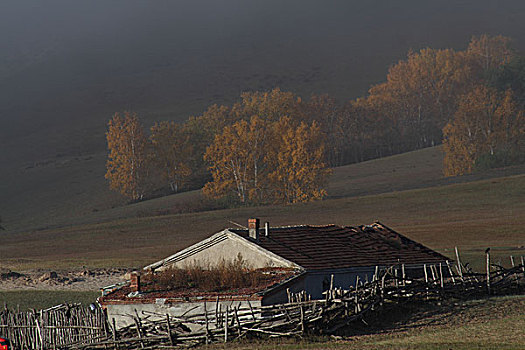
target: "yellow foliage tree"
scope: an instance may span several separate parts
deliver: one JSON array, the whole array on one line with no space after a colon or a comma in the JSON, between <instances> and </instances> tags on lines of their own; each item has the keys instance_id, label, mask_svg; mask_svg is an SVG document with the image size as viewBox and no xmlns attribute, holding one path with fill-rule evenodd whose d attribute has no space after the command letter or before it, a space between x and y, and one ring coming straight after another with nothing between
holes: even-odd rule
<instances>
[{"instance_id":1,"label":"yellow foliage tree","mask_svg":"<svg viewBox=\"0 0 525 350\"><path fill-rule=\"evenodd\" d=\"M461 97L453 120L444 127L444 176L451 176L460 175L472 172L477 159L485 153L493 157L497 149L507 153L520 151L525 137L525 128L524 111L519 109L513 98L510 90L503 94L484 85L479 85L467 94Z\"/></svg>"},{"instance_id":2,"label":"yellow foliage tree","mask_svg":"<svg viewBox=\"0 0 525 350\"><path fill-rule=\"evenodd\" d=\"M238 120L242 119L249 120L252 116L256 116L267 121L277 121L281 116L286 115L294 119L299 119L302 117L301 108L301 99L292 92L281 91L278 87L270 91L245 92L241 94L241 101L233 106L232 111L232 115L233 119Z\"/></svg>"},{"instance_id":3,"label":"yellow foliage tree","mask_svg":"<svg viewBox=\"0 0 525 350\"><path fill-rule=\"evenodd\" d=\"M410 51L408 58L391 67L387 76L387 81L372 87L369 91L370 97L370 103L374 109L380 111L395 123L398 132L406 144L400 151L404 151L433 145L441 142L441 130L454 113L457 95L465 92L472 83L472 71L464 55L450 49L438 50L426 48L416 53Z\"/></svg>"},{"instance_id":4,"label":"yellow foliage tree","mask_svg":"<svg viewBox=\"0 0 525 350\"><path fill-rule=\"evenodd\" d=\"M201 186L209 180L209 175L206 162L204 161L203 156L208 146L213 142L215 135L221 132L226 125L231 125L236 121L231 118L231 109L226 106L214 104L207 109L202 115L190 117L183 126L184 131L189 137L189 142L192 148L190 162L192 170L192 174L189 180L193 185Z\"/></svg>"},{"instance_id":5,"label":"yellow foliage tree","mask_svg":"<svg viewBox=\"0 0 525 350\"><path fill-rule=\"evenodd\" d=\"M107 171L104 177L109 180L110 188L119 192L132 200L141 200L145 196L148 168L147 165L147 141L143 131L143 127L135 113L125 112L123 116L118 113L114 114L113 118L109 121L106 136L109 153L106 165Z\"/></svg>"},{"instance_id":6,"label":"yellow foliage tree","mask_svg":"<svg viewBox=\"0 0 525 350\"><path fill-rule=\"evenodd\" d=\"M479 70L486 71L500 67L509 62L515 54L514 50L510 47L511 39L500 35L498 36L491 36L484 34L479 36L474 36L471 41L466 52L468 57Z\"/></svg>"},{"instance_id":7,"label":"yellow foliage tree","mask_svg":"<svg viewBox=\"0 0 525 350\"><path fill-rule=\"evenodd\" d=\"M267 160L272 170L268 175L269 181L271 185L272 197L276 202L293 203L306 202L321 199L326 195L326 191L323 187L327 176L330 172L323 161L324 145L320 127L315 122L310 125L302 122L298 125L294 123L287 117L283 117L273 124L273 135L272 144L276 145L273 152L269 152Z\"/></svg>"},{"instance_id":8,"label":"yellow foliage tree","mask_svg":"<svg viewBox=\"0 0 525 350\"><path fill-rule=\"evenodd\" d=\"M172 192L177 192L191 174L191 170L189 162L191 154L191 147L189 143L189 138L181 126L174 122L168 122L164 121L156 124L151 127L151 132L150 139L152 147L152 163L155 164L162 178L169 186Z\"/></svg>"},{"instance_id":9,"label":"yellow foliage tree","mask_svg":"<svg viewBox=\"0 0 525 350\"><path fill-rule=\"evenodd\" d=\"M209 169L214 180L207 183L203 189L204 194L213 198L219 198L234 193L238 200L242 203L262 197L263 193L265 167L263 162L265 146L267 136L265 122L255 115L249 121L241 120L230 126L226 126L223 131L215 136L214 141L207 149L204 158L210 165Z\"/></svg>"},{"instance_id":10,"label":"yellow foliage tree","mask_svg":"<svg viewBox=\"0 0 525 350\"><path fill-rule=\"evenodd\" d=\"M216 136L213 143L208 147L204 157L210 165L213 181L208 182L203 189L204 194L213 198L219 198L232 193L241 203L252 202L272 202L291 203L304 202L322 198L327 193L322 187L329 172L323 161L324 148L322 134L318 125L314 123L310 126L303 122L297 124L287 117L283 117L274 122L267 122L254 115L249 121L242 120L224 128L223 132Z\"/></svg>"}]
</instances>

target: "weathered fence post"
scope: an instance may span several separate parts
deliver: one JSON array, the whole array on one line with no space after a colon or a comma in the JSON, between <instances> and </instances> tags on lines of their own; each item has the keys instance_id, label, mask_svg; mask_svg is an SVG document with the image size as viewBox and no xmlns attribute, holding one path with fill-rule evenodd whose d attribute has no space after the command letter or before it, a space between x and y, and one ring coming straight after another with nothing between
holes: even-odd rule
<instances>
[{"instance_id":1,"label":"weathered fence post","mask_svg":"<svg viewBox=\"0 0 525 350\"><path fill-rule=\"evenodd\" d=\"M35 320L38 337L38 346L40 350L43 350L44 348L44 343L42 331L41 326L38 319L36 315L35 316Z\"/></svg>"},{"instance_id":2,"label":"weathered fence post","mask_svg":"<svg viewBox=\"0 0 525 350\"><path fill-rule=\"evenodd\" d=\"M330 285L330 299L333 299L333 294L332 296L333 290L334 280L334 276L335 275L331 274Z\"/></svg>"},{"instance_id":3,"label":"weathered fence post","mask_svg":"<svg viewBox=\"0 0 525 350\"><path fill-rule=\"evenodd\" d=\"M449 273L451 277L453 283L455 286L455 279L451 268L448 260L446 260L447 267L449 271Z\"/></svg>"},{"instance_id":4,"label":"weathered fence post","mask_svg":"<svg viewBox=\"0 0 525 350\"><path fill-rule=\"evenodd\" d=\"M144 348L144 343L142 339L142 333L140 329L140 319L133 317L133 319L135 323L139 340L140 340L141 348Z\"/></svg>"},{"instance_id":5,"label":"weathered fence post","mask_svg":"<svg viewBox=\"0 0 525 350\"><path fill-rule=\"evenodd\" d=\"M442 265L443 264L439 263L439 267L440 281L441 290L443 291L444 289L444 281L442 269Z\"/></svg>"},{"instance_id":6,"label":"weathered fence post","mask_svg":"<svg viewBox=\"0 0 525 350\"><path fill-rule=\"evenodd\" d=\"M429 291L428 284L428 275L426 267L426 264L423 265L424 270L424 274L426 287L426 296L427 300L429 298L429 294L428 289Z\"/></svg>"},{"instance_id":7,"label":"weathered fence post","mask_svg":"<svg viewBox=\"0 0 525 350\"><path fill-rule=\"evenodd\" d=\"M238 307L234 307L234 311L235 319L237 323L238 329L238 337L240 337L241 336L242 328L240 320L238 314Z\"/></svg>"},{"instance_id":8,"label":"weathered fence post","mask_svg":"<svg viewBox=\"0 0 525 350\"><path fill-rule=\"evenodd\" d=\"M464 281L463 276L462 265L460 259L458 250L457 246L455 246L455 250L457 262L457 266L458 273L463 283Z\"/></svg>"},{"instance_id":9,"label":"weathered fence post","mask_svg":"<svg viewBox=\"0 0 525 350\"><path fill-rule=\"evenodd\" d=\"M226 307L225 316L224 334L224 342L226 343L228 340L228 318L229 308L228 306Z\"/></svg>"},{"instance_id":10,"label":"weathered fence post","mask_svg":"<svg viewBox=\"0 0 525 350\"><path fill-rule=\"evenodd\" d=\"M486 275L487 291L489 295L491 294L490 275L490 252L488 248L486 251Z\"/></svg>"},{"instance_id":11,"label":"weathered fence post","mask_svg":"<svg viewBox=\"0 0 525 350\"><path fill-rule=\"evenodd\" d=\"M171 346L174 346L173 335L172 337L170 322L169 315L170 314L166 313L166 317L167 329L168 336L170 343Z\"/></svg>"},{"instance_id":12,"label":"weathered fence post","mask_svg":"<svg viewBox=\"0 0 525 350\"><path fill-rule=\"evenodd\" d=\"M112 332L113 340L115 343L115 348L118 349L119 347L117 343L116 343L117 341L116 336L117 332L116 327L116 323L115 318L112 318Z\"/></svg>"},{"instance_id":13,"label":"weathered fence post","mask_svg":"<svg viewBox=\"0 0 525 350\"><path fill-rule=\"evenodd\" d=\"M301 330L301 334L304 334L305 330L304 312L303 306L304 305L300 304L300 314Z\"/></svg>"},{"instance_id":14,"label":"weathered fence post","mask_svg":"<svg viewBox=\"0 0 525 350\"><path fill-rule=\"evenodd\" d=\"M216 297L215 314L215 327L216 329L219 328L219 296Z\"/></svg>"},{"instance_id":15,"label":"weathered fence post","mask_svg":"<svg viewBox=\"0 0 525 350\"><path fill-rule=\"evenodd\" d=\"M209 344L209 324L207 308L206 300L204 300L204 305L205 323L206 338L205 341L206 344Z\"/></svg>"}]
</instances>

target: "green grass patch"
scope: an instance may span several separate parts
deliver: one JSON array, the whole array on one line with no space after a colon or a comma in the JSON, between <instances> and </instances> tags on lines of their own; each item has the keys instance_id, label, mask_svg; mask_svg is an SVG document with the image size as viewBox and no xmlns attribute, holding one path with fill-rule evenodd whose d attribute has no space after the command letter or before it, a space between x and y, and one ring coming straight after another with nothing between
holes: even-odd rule
<instances>
[{"instance_id":1,"label":"green grass patch","mask_svg":"<svg viewBox=\"0 0 525 350\"><path fill-rule=\"evenodd\" d=\"M22 311L30 309L44 309L64 303L81 303L84 305L88 305L96 301L96 297L100 296L100 292L96 291L54 291L48 290L44 291L40 290L17 290L15 291L0 291L0 302L2 307L6 306L11 309L19 309Z\"/></svg>"}]
</instances>

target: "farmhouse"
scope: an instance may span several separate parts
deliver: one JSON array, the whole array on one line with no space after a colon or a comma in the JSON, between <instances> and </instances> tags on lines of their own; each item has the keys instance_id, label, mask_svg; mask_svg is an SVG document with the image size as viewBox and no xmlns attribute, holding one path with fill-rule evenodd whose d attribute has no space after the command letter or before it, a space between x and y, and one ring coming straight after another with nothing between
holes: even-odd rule
<instances>
[{"instance_id":1,"label":"farmhouse","mask_svg":"<svg viewBox=\"0 0 525 350\"><path fill-rule=\"evenodd\" d=\"M158 272L173 267L183 268L189 266L211 266L241 256L253 269L261 269L268 277L254 286L217 292L198 290L174 291L147 290L141 289L140 276L132 276L131 283L105 292L99 301L111 317L116 317L121 325L130 323L118 315L132 315L138 311L153 315L180 314L190 312L202 312L204 308L225 308L232 305L251 307L287 302L290 294L304 292L313 299L323 298L323 292L331 287L349 288L358 281L370 280L377 269L397 265L400 273L411 275L425 264L445 264L448 258L400 234L378 222L366 226L348 227L332 225L318 226L307 225L280 227L270 227L267 222L262 229L259 219L249 219L247 229L226 229L173 255L145 267L144 272Z\"/></svg>"}]
</instances>

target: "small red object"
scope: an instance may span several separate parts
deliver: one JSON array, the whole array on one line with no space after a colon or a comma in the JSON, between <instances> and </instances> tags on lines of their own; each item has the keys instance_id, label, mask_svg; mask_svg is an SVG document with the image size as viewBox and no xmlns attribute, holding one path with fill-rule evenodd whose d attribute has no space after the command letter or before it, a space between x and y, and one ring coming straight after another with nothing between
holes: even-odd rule
<instances>
[{"instance_id":1,"label":"small red object","mask_svg":"<svg viewBox=\"0 0 525 350\"><path fill-rule=\"evenodd\" d=\"M0 350L9 350L9 348L8 341L6 339L2 338L0 338Z\"/></svg>"}]
</instances>

